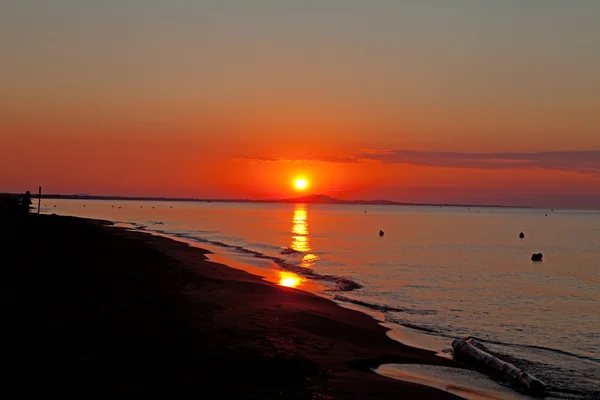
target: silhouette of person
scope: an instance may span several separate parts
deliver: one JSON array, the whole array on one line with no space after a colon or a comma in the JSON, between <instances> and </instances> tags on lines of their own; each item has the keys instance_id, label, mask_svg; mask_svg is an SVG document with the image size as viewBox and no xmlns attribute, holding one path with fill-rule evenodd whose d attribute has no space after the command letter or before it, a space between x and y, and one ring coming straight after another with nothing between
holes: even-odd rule
<instances>
[{"instance_id":1,"label":"silhouette of person","mask_svg":"<svg viewBox=\"0 0 600 400\"><path fill-rule=\"evenodd\" d=\"M21 204L22 208L24 213L29 213L30 207L32 205L31 196L30 192L28 190L24 195Z\"/></svg>"}]
</instances>

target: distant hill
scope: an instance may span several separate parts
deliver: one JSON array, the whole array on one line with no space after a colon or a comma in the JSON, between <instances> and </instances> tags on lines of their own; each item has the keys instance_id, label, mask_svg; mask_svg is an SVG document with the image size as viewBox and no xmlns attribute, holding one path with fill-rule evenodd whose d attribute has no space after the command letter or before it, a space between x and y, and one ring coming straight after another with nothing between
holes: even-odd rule
<instances>
[{"instance_id":1,"label":"distant hill","mask_svg":"<svg viewBox=\"0 0 600 400\"><path fill-rule=\"evenodd\" d=\"M388 205L392 206L396 205L411 206L430 206L477 207L510 208L530 208L523 206L482 205L466 204L444 204L418 203L398 202L387 200L378 199L374 200L343 200L324 195L317 194L285 199L264 199L260 200L244 199L212 199L190 198L145 197L106 196L82 195L77 195L43 194L41 198L50 199L68 199L91 200L123 200L146 201L189 201L212 202L229 202L252 203L294 203L317 204L336 204L359 205ZM34 198L38 196L31 196Z\"/></svg>"},{"instance_id":2,"label":"distant hill","mask_svg":"<svg viewBox=\"0 0 600 400\"><path fill-rule=\"evenodd\" d=\"M309 195L307 196L297 197L288 199L276 200L263 200L262 202L294 203L321 204L338 204L361 205L383 205L420 206L432 206L475 207L509 208L527 208L529 207L515 206L491 205L454 204L439 203L441 204L425 203L397 202L393 201L380 199L370 200L343 200L324 195Z\"/></svg>"},{"instance_id":3,"label":"distant hill","mask_svg":"<svg viewBox=\"0 0 600 400\"><path fill-rule=\"evenodd\" d=\"M332 204L346 204L369 205L422 205L424 204L406 203L397 202L386 200L344 200L333 198L329 196L323 195L308 195L294 198L278 200L274 200L275 202L292 203Z\"/></svg>"},{"instance_id":4,"label":"distant hill","mask_svg":"<svg viewBox=\"0 0 600 400\"><path fill-rule=\"evenodd\" d=\"M279 202L290 203L304 203L325 204L345 204L346 201L338 199L333 198L329 196L323 195L309 195L305 196L297 197L287 199L275 200Z\"/></svg>"}]
</instances>

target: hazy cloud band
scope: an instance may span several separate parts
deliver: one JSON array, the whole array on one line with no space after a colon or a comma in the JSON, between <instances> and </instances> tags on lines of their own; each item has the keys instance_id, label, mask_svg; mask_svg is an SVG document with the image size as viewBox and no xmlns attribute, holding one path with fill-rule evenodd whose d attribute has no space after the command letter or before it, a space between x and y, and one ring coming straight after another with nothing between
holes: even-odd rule
<instances>
[{"instance_id":1,"label":"hazy cloud band","mask_svg":"<svg viewBox=\"0 0 600 400\"><path fill-rule=\"evenodd\" d=\"M307 157L303 158L267 157L237 157L236 160L254 163L291 163L314 162L341 163L365 163L408 164L424 166L447 168L505 169L515 169L538 168L553 170L573 172L583 174L600 175L600 150L588 151L567 151L524 153L472 153L450 152L431 152L400 150L372 150L366 149L355 155L347 156Z\"/></svg>"}]
</instances>

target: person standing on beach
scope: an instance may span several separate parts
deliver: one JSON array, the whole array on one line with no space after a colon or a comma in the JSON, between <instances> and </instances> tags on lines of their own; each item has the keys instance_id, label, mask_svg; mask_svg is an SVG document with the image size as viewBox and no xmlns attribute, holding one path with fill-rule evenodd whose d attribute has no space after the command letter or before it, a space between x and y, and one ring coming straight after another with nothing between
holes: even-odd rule
<instances>
[{"instance_id":1,"label":"person standing on beach","mask_svg":"<svg viewBox=\"0 0 600 400\"><path fill-rule=\"evenodd\" d=\"M32 203L31 199L31 195L29 191L27 191L24 195L21 204L22 209L25 214L29 213L30 207Z\"/></svg>"}]
</instances>

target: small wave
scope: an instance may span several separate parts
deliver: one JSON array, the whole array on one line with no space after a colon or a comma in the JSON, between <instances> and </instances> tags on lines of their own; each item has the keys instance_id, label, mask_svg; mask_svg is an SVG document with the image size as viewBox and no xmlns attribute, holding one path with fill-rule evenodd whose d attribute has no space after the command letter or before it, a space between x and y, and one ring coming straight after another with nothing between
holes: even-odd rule
<instances>
[{"instance_id":1,"label":"small wave","mask_svg":"<svg viewBox=\"0 0 600 400\"><path fill-rule=\"evenodd\" d=\"M470 336L476 340L480 343L489 343L509 347L515 347L533 349L545 351L576 358L589 361L596 363L600 363L600 359L569 352L563 350L546 347L542 346L523 344L509 343L487 339L479 338L474 336Z\"/></svg>"},{"instance_id":2,"label":"small wave","mask_svg":"<svg viewBox=\"0 0 600 400\"><path fill-rule=\"evenodd\" d=\"M310 269L292 264L280 257L270 256L260 252L235 245L228 244L223 242L207 239L180 232L173 232L162 230L144 228L149 232L153 232L176 237L201 243L204 243L233 250L242 254L250 255L254 257L272 261L283 269L292 272L310 279L334 283L336 287L330 290L334 291L352 291L363 287L361 284L349 278L340 276L321 274L317 273Z\"/></svg>"},{"instance_id":3,"label":"small wave","mask_svg":"<svg viewBox=\"0 0 600 400\"><path fill-rule=\"evenodd\" d=\"M408 328L418 331L443 337L447 337L450 338L451 336L443 333L439 330L418 325L402 320L394 319L389 319L385 318L390 322L393 322Z\"/></svg>"},{"instance_id":4,"label":"small wave","mask_svg":"<svg viewBox=\"0 0 600 400\"><path fill-rule=\"evenodd\" d=\"M600 394L595 383L587 380L587 378L595 379L595 374L585 377L585 372L577 374L574 381L573 371L561 365L551 365L538 362L515 356L502 351L497 351L489 348L483 342L508 347L532 348L532 349L548 351L572 357L579 358L578 356L564 351L537 346L522 345L511 343L506 343L478 338L473 336L469 336L475 340L471 342L472 345L504 361L512 364L517 367L532 373L546 383L546 395L553 398L576 399L585 399L600 398Z\"/></svg>"},{"instance_id":5,"label":"small wave","mask_svg":"<svg viewBox=\"0 0 600 400\"><path fill-rule=\"evenodd\" d=\"M422 315L428 315L435 314L438 312L431 310L421 310L406 308L401 308L385 305L377 304L349 298L345 296L339 295L335 295L333 300L336 300L355 304L378 311L385 312L398 312L411 314Z\"/></svg>"},{"instance_id":6,"label":"small wave","mask_svg":"<svg viewBox=\"0 0 600 400\"><path fill-rule=\"evenodd\" d=\"M303 253L299 251L288 247L288 248L283 249L280 253L280 254L285 255L295 255Z\"/></svg>"},{"instance_id":7,"label":"small wave","mask_svg":"<svg viewBox=\"0 0 600 400\"><path fill-rule=\"evenodd\" d=\"M404 285L403 288L421 289L427 289L430 287L425 285L410 284L406 284L408 285Z\"/></svg>"}]
</instances>

